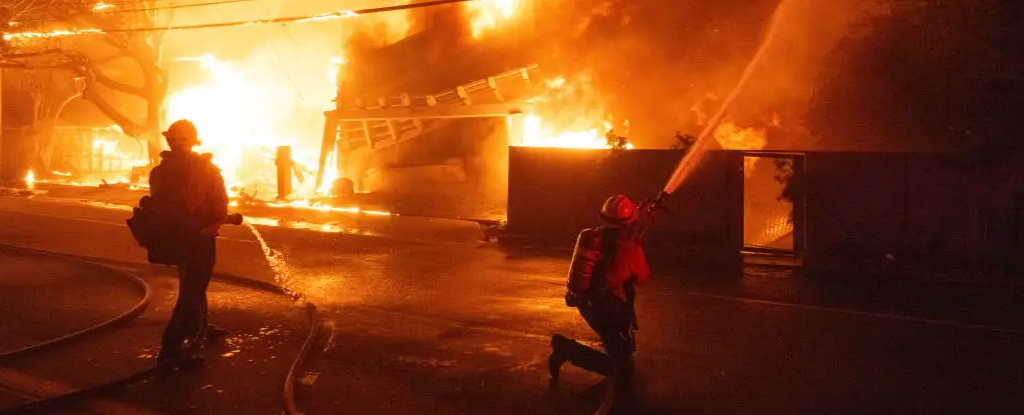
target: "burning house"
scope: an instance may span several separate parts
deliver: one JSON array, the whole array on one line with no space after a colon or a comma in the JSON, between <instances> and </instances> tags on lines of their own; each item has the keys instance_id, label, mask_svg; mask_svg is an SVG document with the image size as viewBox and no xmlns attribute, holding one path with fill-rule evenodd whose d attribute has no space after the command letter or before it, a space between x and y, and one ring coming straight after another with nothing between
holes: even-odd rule
<instances>
[{"instance_id":1,"label":"burning house","mask_svg":"<svg viewBox=\"0 0 1024 415\"><path fill-rule=\"evenodd\" d=\"M353 1L340 11L332 1L279 1L176 9L175 28L146 41L159 45L159 64L167 73L158 125L184 117L197 123L203 143L199 150L213 153L239 204L351 211L366 209L404 214L491 221L506 221L513 235L568 245L578 228L596 223L595 206L612 192L643 199L671 186L670 209L650 236L662 250L735 260L742 250L804 254L810 259L838 256L878 259L951 254L965 258L985 258L986 241L1000 241L999 249L1012 252L1018 239L999 233L986 220L958 229L935 218L949 218L907 198L920 193L979 217L988 217L920 182L922 168L955 171L959 167L937 166L935 154L848 153L852 151L897 149L854 142L835 143L826 127L813 137L802 120L808 112L829 123L840 118L827 104L809 110L815 80L834 45L849 34L849 25L866 14L863 2L761 1L738 6L729 2L694 2L666 14L670 2L481 0L430 2L431 7L406 11L418 2L397 1L383 13L376 2ZM69 144L53 153L78 166L89 148L119 159L95 129L90 144ZM25 32L24 38L39 39L99 36L101 29L61 29L50 32ZM130 156L146 162L159 150L157 128L121 129L148 142L148 152ZM1018 184L991 193L993 218L1003 206L1020 206ZM849 193L879 199L872 204L906 216L896 223L877 210L842 202ZM876 164L902 181L887 182L861 167ZM5 121L5 145L20 126ZM678 149L668 150L676 129L700 135L676 134ZM126 80L146 77L118 67ZM994 182L1011 173L991 172ZM870 142L897 141L881 135Z\"/></svg>"}]
</instances>

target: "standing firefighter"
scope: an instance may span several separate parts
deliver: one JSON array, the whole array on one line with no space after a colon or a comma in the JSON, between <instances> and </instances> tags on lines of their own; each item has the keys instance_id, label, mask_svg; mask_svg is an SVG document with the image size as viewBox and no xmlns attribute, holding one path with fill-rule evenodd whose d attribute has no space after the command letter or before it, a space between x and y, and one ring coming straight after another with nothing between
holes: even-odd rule
<instances>
[{"instance_id":1,"label":"standing firefighter","mask_svg":"<svg viewBox=\"0 0 1024 415\"><path fill-rule=\"evenodd\" d=\"M567 361L578 367L608 376L614 375L620 391L632 385L635 318L634 309L635 285L645 283L650 278L650 270L634 230L639 214L637 207L626 195L616 195L606 201L600 213L608 225L593 229L586 229L580 233L570 268L566 305L578 308L580 314L601 339L607 355L557 334L552 339L553 350L549 358L549 368L553 382L557 382L561 365Z\"/></svg>"},{"instance_id":2,"label":"standing firefighter","mask_svg":"<svg viewBox=\"0 0 1024 415\"><path fill-rule=\"evenodd\" d=\"M220 225L228 221L228 200L224 181L219 170L212 162L209 154L198 154L192 150L199 142L196 127L188 120L175 121L163 134L171 151L161 152L162 162L152 170L150 177L151 198L139 202L142 213L136 212L136 218L149 218L148 222L155 225L136 227L149 230L149 238L137 238L149 251L150 262L177 266L179 281L179 295L171 318L163 335L158 364L202 364L202 358L196 356L200 341L225 335L225 331L208 326L206 291L211 278L215 262L215 241Z\"/></svg>"}]
</instances>

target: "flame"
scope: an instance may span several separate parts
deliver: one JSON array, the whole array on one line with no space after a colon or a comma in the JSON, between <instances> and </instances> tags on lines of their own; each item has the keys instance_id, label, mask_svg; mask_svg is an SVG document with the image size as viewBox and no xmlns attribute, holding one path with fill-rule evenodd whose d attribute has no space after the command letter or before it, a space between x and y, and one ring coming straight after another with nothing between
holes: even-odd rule
<instances>
[{"instance_id":1,"label":"flame","mask_svg":"<svg viewBox=\"0 0 1024 415\"><path fill-rule=\"evenodd\" d=\"M733 123L725 122L717 126L714 132L714 136L716 140L723 149L734 150L759 150L765 147L767 143L766 133L763 129L749 128L742 128ZM754 157L744 157L744 170L748 176L752 173L758 159Z\"/></svg>"},{"instance_id":2,"label":"flame","mask_svg":"<svg viewBox=\"0 0 1024 415\"><path fill-rule=\"evenodd\" d=\"M517 146L575 148L584 149L607 149L613 147L608 141L608 133L615 134L612 130L612 123L608 122L603 108L587 78L581 76L570 80L564 77L553 78L543 81L546 88L545 92L529 101L533 104L531 111L522 117L521 121L509 118L510 144ZM632 149L634 145L626 143L626 149Z\"/></svg>"},{"instance_id":3,"label":"flame","mask_svg":"<svg viewBox=\"0 0 1024 415\"><path fill-rule=\"evenodd\" d=\"M27 173L24 179L26 185L31 186L35 184L36 180L35 176L34 171L30 169Z\"/></svg>"},{"instance_id":4,"label":"flame","mask_svg":"<svg viewBox=\"0 0 1024 415\"><path fill-rule=\"evenodd\" d=\"M221 170L229 186L268 186L273 181L274 169L272 165L276 146L293 145L293 159L299 167L308 168L317 155L301 146L302 126L296 126L291 118L299 104L287 86L268 82L257 82L250 78L257 74L250 71L245 72L211 55L207 54L197 58L183 58L178 61L198 61L208 76L207 82L172 93L168 100L167 120L190 119L199 131L201 144L196 150L200 152L209 152L215 155L214 161Z\"/></svg>"},{"instance_id":5,"label":"flame","mask_svg":"<svg viewBox=\"0 0 1024 415\"><path fill-rule=\"evenodd\" d=\"M465 6L470 17L470 22L473 36L478 39L487 31L497 28L499 23L511 20L514 16L519 5L518 0L479 0L466 3Z\"/></svg>"},{"instance_id":6,"label":"flame","mask_svg":"<svg viewBox=\"0 0 1024 415\"><path fill-rule=\"evenodd\" d=\"M587 149L604 149L611 148L605 134L611 131L609 123L603 123L603 132L596 128L572 131L560 131L545 122L544 118L536 114L526 115L523 124L523 129L521 142L513 145L532 147L553 147ZM633 144L627 144L627 149L633 149Z\"/></svg>"},{"instance_id":7,"label":"flame","mask_svg":"<svg viewBox=\"0 0 1024 415\"><path fill-rule=\"evenodd\" d=\"M100 152L104 156L111 156L115 154L117 150L118 142L108 139L98 138L93 141L92 145L94 150Z\"/></svg>"},{"instance_id":8,"label":"flame","mask_svg":"<svg viewBox=\"0 0 1024 415\"><path fill-rule=\"evenodd\" d=\"M366 210L359 207L336 207L329 205L312 203L308 200L298 200L285 203L280 203L272 202L265 205L276 208L284 208L288 207L293 208L326 212L354 213L378 216L389 216L394 215L390 212L373 210Z\"/></svg>"},{"instance_id":9,"label":"flame","mask_svg":"<svg viewBox=\"0 0 1024 415\"><path fill-rule=\"evenodd\" d=\"M98 2L93 8L92 10L97 12L115 7L114 5L105 3L103 2Z\"/></svg>"},{"instance_id":10,"label":"flame","mask_svg":"<svg viewBox=\"0 0 1024 415\"><path fill-rule=\"evenodd\" d=\"M39 39L68 37L82 35L96 35L106 33L102 30L98 29L74 29L70 30L56 30L45 32L27 32L5 33L3 37L5 41Z\"/></svg>"}]
</instances>

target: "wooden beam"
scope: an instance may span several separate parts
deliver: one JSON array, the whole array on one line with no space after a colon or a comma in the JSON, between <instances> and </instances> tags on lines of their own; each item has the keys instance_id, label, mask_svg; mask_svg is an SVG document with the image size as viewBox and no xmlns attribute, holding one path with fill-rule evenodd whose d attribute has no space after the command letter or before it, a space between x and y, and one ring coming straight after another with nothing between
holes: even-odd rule
<instances>
[{"instance_id":1,"label":"wooden beam","mask_svg":"<svg viewBox=\"0 0 1024 415\"><path fill-rule=\"evenodd\" d=\"M529 103L511 103L459 106L413 107L397 107L373 110L353 110L334 111L330 114L340 121L378 121L437 118L482 118L503 117L524 112L528 109Z\"/></svg>"},{"instance_id":2,"label":"wooden beam","mask_svg":"<svg viewBox=\"0 0 1024 415\"><path fill-rule=\"evenodd\" d=\"M386 121L390 135L393 140L397 141L398 137L394 123L395 122L391 120L387 120L389 121Z\"/></svg>"},{"instance_id":3,"label":"wooden beam","mask_svg":"<svg viewBox=\"0 0 1024 415\"><path fill-rule=\"evenodd\" d=\"M315 189L320 189L322 185L326 163L330 154L337 151L337 142L339 135L339 125L338 121L327 113L322 141L322 145L320 155L315 183Z\"/></svg>"},{"instance_id":4,"label":"wooden beam","mask_svg":"<svg viewBox=\"0 0 1024 415\"><path fill-rule=\"evenodd\" d=\"M361 122L363 130L364 137L368 148L372 150L374 147L372 138L370 132L367 119L362 119Z\"/></svg>"},{"instance_id":5,"label":"wooden beam","mask_svg":"<svg viewBox=\"0 0 1024 415\"><path fill-rule=\"evenodd\" d=\"M499 102L505 102L503 95L498 87L495 77L490 77L486 80L488 81L488 85L495 97Z\"/></svg>"}]
</instances>

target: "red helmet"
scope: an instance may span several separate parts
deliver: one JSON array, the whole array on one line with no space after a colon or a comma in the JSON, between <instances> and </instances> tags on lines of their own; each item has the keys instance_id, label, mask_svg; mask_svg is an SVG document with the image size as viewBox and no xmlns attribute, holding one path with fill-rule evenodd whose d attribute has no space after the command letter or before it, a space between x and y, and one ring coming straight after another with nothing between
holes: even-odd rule
<instances>
[{"instance_id":1,"label":"red helmet","mask_svg":"<svg viewBox=\"0 0 1024 415\"><path fill-rule=\"evenodd\" d=\"M601 210L601 214L605 219L618 224L627 224L631 223L637 219L638 213L637 208L633 201L628 196L622 195L615 195L606 200Z\"/></svg>"}]
</instances>

